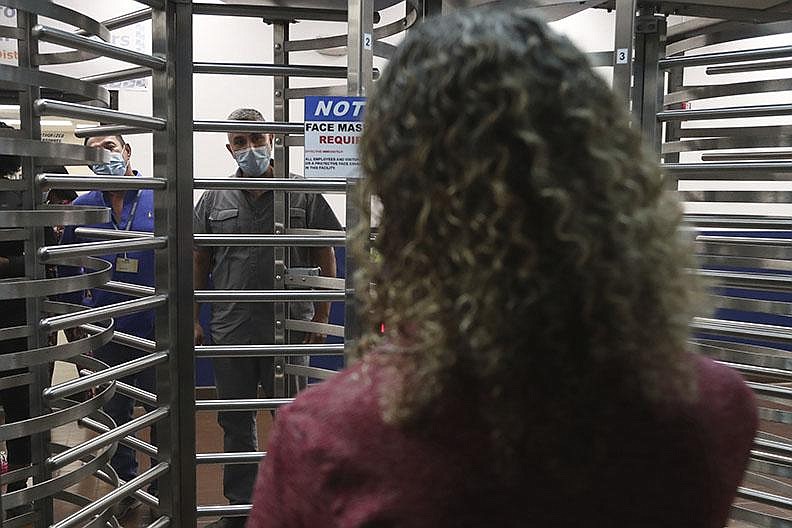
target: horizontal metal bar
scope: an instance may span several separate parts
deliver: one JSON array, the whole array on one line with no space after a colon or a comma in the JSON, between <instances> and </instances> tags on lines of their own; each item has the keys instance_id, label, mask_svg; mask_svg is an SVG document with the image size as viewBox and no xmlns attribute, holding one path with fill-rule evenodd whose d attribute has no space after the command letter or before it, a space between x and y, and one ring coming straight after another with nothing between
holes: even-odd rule
<instances>
[{"instance_id":1,"label":"horizontal metal bar","mask_svg":"<svg viewBox=\"0 0 792 528\"><path fill-rule=\"evenodd\" d=\"M292 402L294 398L274 398L270 399L230 399L208 400L199 400L195 402L195 407L197 411L245 411L268 410L275 410Z\"/></svg>"},{"instance_id":2,"label":"horizontal metal bar","mask_svg":"<svg viewBox=\"0 0 792 528\"><path fill-rule=\"evenodd\" d=\"M134 492L132 495L140 500L144 504L146 504L155 508L159 508L159 499L147 492L141 489ZM126 481L116 477L115 479L105 472L100 470L95 473L96 477L113 487L123 485Z\"/></svg>"},{"instance_id":3,"label":"horizontal metal bar","mask_svg":"<svg viewBox=\"0 0 792 528\"><path fill-rule=\"evenodd\" d=\"M792 56L792 46L783 46L779 47L701 54L667 58L658 60L658 66L662 69L668 69L676 67L689 67L738 62L783 58Z\"/></svg>"},{"instance_id":4,"label":"horizontal metal bar","mask_svg":"<svg viewBox=\"0 0 792 528\"><path fill-rule=\"evenodd\" d=\"M114 331L112 339L113 342L143 351L148 353L152 353L156 351L156 343L157 342L129 334L116 331ZM104 329L100 326L89 324L83 324L79 328L91 333L96 333L100 332Z\"/></svg>"},{"instance_id":5,"label":"horizontal metal bar","mask_svg":"<svg viewBox=\"0 0 792 528\"><path fill-rule=\"evenodd\" d=\"M261 18L270 21L317 20L343 22L347 21L347 11L338 9L304 8L261 6L246 4L217 4L193 3L193 13L197 15L228 16Z\"/></svg>"},{"instance_id":6,"label":"horizontal metal bar","mask_svg":"<svg viewBox=\"0 0 792 528\"><path fill-rule=\"evenodd\" d=\"M99 40L95 40L66 31L46 26L37 25L32 28L31 33L35 39L68 47L78 50L96 53L105 57L115 59L160 71L164 71L167 62L162 58L133 51L110 44Z\"/></svg>"},{"instance_id":7,"label":"horizontal metal bar","mask_svg":"<svg viewBox=\"0 0 792 528\"><path fill-rule=\"evenodd\" d=\"M754 245L777 247L789 247L792 242L792 238L773 238L751 237L724 236L708 235L697 235L695 239L699 242L703 242L725 244ZM792 277L790 277L790 287L792 290ZM792 232L789 236L792 237Z\"/></svg>"},{"instance_id":8,"label":"horizontal metal bar","mask_svg":"<svg viewBox=\"0 0 792 528\"><path fill-rule=\"evenodd\" d=\"M46 173L37 175L37 182L44 190L51 189L62 189L85 190L100 189L107 191L150 189L160 190L166 188L167 180L160 178L148 178L133 176L82 176L51 174Z\"/></svg>"},{"instance_id":9,"label":"horizontal metal bar","mask_svg":"<svg viewBox=\"0 0 792 528\"><path fill-rule=\"evenodd\" d=\"M767 505L783 508L788 510L792 508L792 499L783 496L775 495L761 491L743 487L738 487L737 496Z\"/></svg>"},{"instance_id":10,"label":"horizontal metal bar","mask_svg":"<svg viewBox=\"0 0 792 528\"><path fill-rule=\"evenodd\" d=\"M15 229L2 228L0 231L0 241L22 241L28 239L28 231L23 228L13 228Z\"/></svg>"},{"instance_id":11,"label":"horizontal metal bar","mask_svg":"<svg viewBox=\"0 0 792 528\"><path fill-rule=\"evenodd\" d=\"M140 22L150 20L152 15L152 10L148 8L126 14L103 21L102 25L111 31L117 29L130 26ZM83 30L81 30L76 32L76 34L84 36L89 35L89 33Z\"/></svg>"},{"instance_id":12,"label":"horizontal metal bar","mask_svg":"<svg viewBox=\"0 0 792 528\"><path fill-rule=\"evenodd\" d=\"M226 120L200 120L193 122L193 128L194 132L204 132L231 133L235 132L250 133L254 132L276 134L304 134L304 123L298 123L274 122Z\"/></svg>"},{"instance_id":13,"label":"horizontal metal bar","mask_svg":"<svg viewBox=\"0 0 792 528\"><path fill-rule=\"evenodd\" d=\"M151 68L147 67L134 67L121 70L82 77L80 80L97 84L108 84L141 78L150 77L152 74Z\"/></svg>"},{"instance_id":14,"label":"horizontal metal bar","mask_svg":"<svg viewBox=\"0 0 792 528\"><path fill-rule=\"evenodd\" d=\"M130 435L120 439L119 442L152 458L158 459L159 455L158 448L135 437ZM109 427L95 420L88 418L79 419L79 425L90 429L99 433L105 433L112 430Z\"/></svg>"},{"instance_id":15,"label":"horizontal metal bar","mask_svg":"<svg viewBox=\"0 0 792 528\"><path fill-rule=\"evenodd\" d=\"M792 458L786 456L755 450L751 450L750 453L752 459L757 460L779 464L788 466L792 466Z\"/></svg>"},{"instance_id":16,"label":"horizontal metal bar","mask_svg":"<svg viewBox=\"0 0 792 528\"><path fill-rule=\"evenodd\" d=\"M744 374L751 374L765 376L770 376L776 378L781 378L787 380L792 380L792 371L788 370L750 365L739 363L718 360L717 363L727 366Z\"/></svg>"},{"instance_id":17,"label":"horizontal metal bar","mask_svg":"<svg viewBox=\"0 0 792 528\"><path fill-rule=\"evenodd\" d=\"M82 238L105 240L125 240L139 238L151 238L154 236L152 232L130 231L124 231L113 229L82 227L77 227L75 230L75 235Z\"/></svg>"},{"instance_id":18,"label":"horizontal metal bar","mask_svg":"<svg viewBox=\"0 0 792 528\"><path fill-rule=\"evenodd\" d=\"M148 134L152 132L150 129L124 125L102 125L98 126L86 127L77 128L74 133L75 137L82 139L93 137L99 137L121 135L125 135Z\"/></svg>"},{"instance_id":19,"label":"horizontal metal bar","mask_svg":"<svg viewBox=\"0 0 792 528\"><path fill-rule=\"evenodd\" d=\"M312 356L337 355L344 353L344 344L292 344L286 345L262 344L260 345L204 345L195 347L195 358L220 357L273 357L284 356L288 357L308 355Z\"/></svg>"},{"instance_id":20,"label":"horizontal metal bar","mask_svg":"<svg viewBox=\"0 0 792 528\"><path fill-rule=\"evenodd\" d=\"M101 121L138 127L153 130L164 130L167 122L163 119L121 112L114 110L73 103L44 99L39 99L34 102L34 109L37 115L41 116L50 115L69 117L93 121Z\"/></svg>"},{"instance_id":21,"label":"horizontal metal bar","mask_svg":"<svg viewBox=\"0 0 792 528\"><path fill-rule=\"evenodd\" d=\"M39 260L45 263L60 259L85 256L97 256L136 251L145 251L161 249L167 247L167 237L149 237L145 238L132 238L121 240L100 241L70 244L59 246L45 246L38 249Z\"/></svg>"},{"instance_id":22,"label":"horizontal metal bar","mask_svg":"<svg viewBox=\"0 0 792 528\"><path fill-rule=\"evenodd\" d=\"M155 294L155 288L153 287L136 284L120 282L118 281L109 281L109 282L99 287L99 289L127 295L135 297L143 297L150 296Z\"/></svg>"},{"instance_id":23,"label":"horizontal metal bar","mask_svg":"<svg viewBox=\"0 0 792 528\"><path fill-rule=\"evenodd\" d=\"M328 289L344 289L346 285L345 279L341 278L320 276L296 275L291 275L287 273L284 279L287 287L317 288Z\"/></svg>"},{"instance_id":24,"label":"horizontal metal bar","mask_svg":"<svg viewBox=\"0 0 792 528\"><path fill-rule=\"evenodd\" d=\"M116 383L116 393L126 396L148 405L157 406L157 395L150 392L117 380ZM87 370L82 370L81 375L89 375L94 372Z\"/></svg>"},{"instance_id":25,"label":"horizontal metal bar","mask_svg":"<svg viewBox=\"0 0 792 528\"><path fill-rule=\"evenodd\" d=\"M295 235L244 234L225 234L221 235L209 234L194 234L194 245L199 247L210 246L253 246L276 247L282 246L311 247L343 246L346 242L346 237L335 236Z\"/></svg>"},{"instance_id":26,"label":"horizontal metal bar","mask_svg":"<svg viewBox=\"0 0 792 528\"><path fill-rule=\"evenodd\" d=\"M708 75L731 74L738 73L748 73L760 71L767 71L771 70L792 68L792 60L777 60L773 61L766 61L751 63L737 64L733 64L718 66L713 66L706 69L705 72Z\"/></svg>"},{"instance_id":27,"label":"horizontal metal bar","mask_svg":"<svg viewBox=\"0 0 792 528\"><path fill-rule=\"evenodd\" d=\"M288 290L194 290L194 302L312 302L335 301L343 301L345 292L341 291Z\"/></svg>"},{"instance_id":28,"label":"horizontal metal bar","mask_svg":"<svg viewBox=\"0 0 792 528\"><path fill-rule=\"evenodd\" d=\"M225 178L196 178L193 185L194 189L256 190L266 190L296 192L346 193L347 180L337 179L329 180L319 179L314 180L302 179L247 178Z\"/></svg>"},{"instance_id":29,"label":"horizontal metal bar","mask_svg":"<svg viewBox=\"0 0 792 528\"><path fill-rule=\"evenodd\" d=\"M782 274L760 273L746 273L715 270L697 270L698 276L717 280L719 285L724 285L741 288L771 291L785 291L789 290L792 283L792 276Z\"/></svg>"},{"instance_id":30,"label":"horizontal metal bar","mask_svg":"<svg viewBox=\"0 0 792 528\"><path fill-rule=\"evenodd\" d=\"M141 429L150 426L163 419L169 414L169 410L166 406L154 410L97 436L74 447L68 449L58 454L50 456L46 463L51 470L58 469L78 460L89 453L106 446Z\"/></svg>"},{"instance_id":31,"label":"horizontal metal bar","mask_svg":"<svg viewBox=\"0 0 792 528\"><path fill-rule=\"evenodd\" d=\"M753 163L748 162L744 163L702 163L680 164L662 164L661 169L668 174L677 176L681 174L704 173L713 173L716 175L726 172L764 171L787 172L792 172L792 162L773 162Z\"/></svg>"},{"instance_id":32,"label":"horizontal metal bar","mask_svg":"<svg viewBox=\"0 0 792 528\"><path fill-rule=\"evenodd\" d=\"M792 400L792 388L784 386L750 382L745 383L758 395L785 400Z\"/></svg>"},{"instance_id":33,"label":"horizontal metal bar","mask_svg":"<svg viewBox=\"0 0 792 528\"><path fill-rule=\"evenodd\" d=\"M197 506L197 516L200 517L231 516L247 516L252 508L252 505L214 505L210 506Z\"/></svg>"},{"instance_id":34,"label":"horizontal metal bar","mask_svg":"<svg viewBox=\"0 0 792 528\"><path fill-rule=\"evenodd\" d=\"M54 524L51 528L71 528L79 526L87 520L112 506L113 504L143 488L151 482L164 475L169 469L169 464L161 461L160 463L102 497L90 503L87 507L83 508Z\"/></svg>"},{"instance_id":35,"label":"horizontal metal bar","mask_svg":"<svg viewBox=\"0 0 792 528\"><path fill-rule=\"evenodd\" d=\"M328 335L339 337L344 337L344 327L340 325L321 323L310 321L287 319L285 322L285 329L307 333L312 333Z\"/></svg>"},{"instance_id":36,"label":"horizontal metal bar","mask_svg":"<svg viewBox=\"0 0 792 528\"><path fill-rule=\"evenodd\" d=\"M792 456L792 444L785 443L756 438L754 441L754 445L765 449L769 449L782 452L788 454L786 455Z\"/></svg>"},{"instance_id":37,"label":"horizontal metal bar","mask_svg":"<svg viewBox=\"0 0 792 528\"><path fill-rule=\"evenodd\" d=\"M744 152L722 153L713 154L705 153L700 156L703 162L716 162L736 160L792 160L792 152L770 151L764 152ZM744 164L736 164L741 166Z\"/></svg>"},{"instance_id":38,"label":"horizontal metal bar","mask_svg":"<svg viewBox=\"0 0 792 528\"><path fill-rule=\"evenodd\" d=\"M788 230L792 229L792 217L777 217L753 215L721 215L699 214L685 214L683 218L684 222L698 226L740 229L784 230Z\"/></svg>"},{"instance_id":39,"label":"horizontal metal bar","mask_svg":"<svg viewBox=\"0 0 792 528\"><path fill-rule=\"evenodd\" d=\"M171 519L163 514L155 521L145 528L168 528L171 524Z\"/></svg>"},{"instance_id":40,"label":"horizontal metal bar","mask_svg":"<svg viewBox=\"0 0 792 528\"><path fill-rule=\"evenodd\" d=\"M120 316L155 308L164 305L167 301L167 295L157 295L139 299L135 299L100 307L87 309L76 313L60 315L45 318L40 321L40 329L45 332L52 332L69 328L87 323L109 319L115 316Z\"/></svg>"},{"instance_id":41,"label":"horizontal metal bar","mask_svg":"<svg viewBox=\"0 0 792 528\"><path fill-rule=\"evenodd\" d=\"M46 400L54 400L64 398L76 393L87 390L107 382L114 381L158 365L166 363L169 355L168 351L161 351L139 358L84 376L74 378L47 388L41 393Z\"/></svg>"},{"instance_id":42,"label":"horizontal metal bar","mask_svg":"<svg viewBox=\"0 0 792 528\"><path fill-rule=\"evenodd\" d=\"M347 78L347 68L335 66L292 65L243 63L216 63L196 62L193 67L194 74L203 74L242 75L259 75L293 77L330 78Z\"/></svg>"},{"instance_id":43,"label":"horizontal metal bar","mask_svg":"<svg viewBox=\"0 0 792 528\"><path fill-rule=\"evenodd\" d=\"M316 367L301 365L286 364L284 368L284 374L291 375L314 378L324 380L329 379L338 373L338 371Z\"/></svg>"},{"instance_id":44,"label":"horizontal metal bar","mask_svg":"<svg viewBox=\"0 0 792 528\"><path fill-rule=\"evenodd\" d=\"M780 116L785 116L792 115L792 104L781 104L777 105L769 105L707 109L677 110L667 110L656 113L658 121L684 121L718 119L729 119L763 117Z\"/></svg>"},{"instance_id":45,"label":"horizontal metal bar","mask_svg":"<svg viewBox=\"0 0 792 528\"><path fill-rule=\"evenodd\" d=\"M735 337L743 337L782 342L792 342L792 328L774 325L732 321L718 319L695 317L690 326L695 330L715 334L727 335Z\"/></svg>"},{"instance_id":46,"label":"horizontal metal bar","mask_svg":"<svg viewBox=\"0 0 792 528\"><path fill-rule=\"evenodd\" d=\"M231 452L229 453L200 453L196 454L196 464L244 464L257 463L266 456L266 452Z\"/></svg>"}]
</instances>

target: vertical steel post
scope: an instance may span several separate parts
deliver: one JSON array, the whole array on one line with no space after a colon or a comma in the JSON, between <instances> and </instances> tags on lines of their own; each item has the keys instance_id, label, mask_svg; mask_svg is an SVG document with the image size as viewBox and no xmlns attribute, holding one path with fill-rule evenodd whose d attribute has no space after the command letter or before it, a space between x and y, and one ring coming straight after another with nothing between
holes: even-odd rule
<instances>
[{"instance_id":1,"label":"vertical steel post","mask_svg":"<svg viewBox=\"0 0 792 528\"><path fill-rule=\"evenodd\" d=\"M24 40L18 40L18 66L23 69L36 69L37 41L31 36L31 30L37 23L38 17L32 13L17 9L17 25L24 36ZM40 96L40 86L29 85L19 93L20 127L24 138L37 141L41 140L40 118L33 113L33 104ZM47 363L30 367L32 379L29 389L29 408L31 417L48 414L49 410L42 396L43 389L50 385L49 368ZM38 262L38 248L44 245L44 228L29 227L24 245L26 276L32 279L41 279L45 277L45 267ZM36 470L33 477L34 484L46 481L52 477L44 461L49 457L50 430L31 435L31 461ZM41 193L36 182L37 165L34 157L22 156L22 176L27 186L23 194L23 208L30 210L38 209L42 202ZM47 335L39 330L38 323L42 316L42 298L34 297L26 299L26 315L28 325L35 329L28 338L27 346L29 351L47 345ZM39 513L36 526L48 526L53 523L53 499L49 497L35 501L34 507Z\"/></svg>"},{"instance_id":2,"label":"vertical steel post","mask_svg":"<svg viewBox=\"0 0 792 528\"><path fill-rule=\"evenodd\" d=\"M192 261L193 175L192 10L192 0L166 0L164 11L154 9L152 16L153 54L167 58L167 69L162 72L153 71L153 114L167 119L167 129L154 134L154 175L168 179L167 190L155 192L155 235L168 237L167 247L156 253L156 292L168 294L168 304L157 310L156 331L157 350L170 350L167 367L158 368L157 377L158 400L170 407L170 415L159 427L158 447L163 460L170 464L170 470L162 480L160 487L160 504L164 514L171 518L170 526L187 527L196 525L195 398L195 366L193 346L193 286Z\"/></svg>"},{"instance_id":3,"label":"vertical steel post","mask_svg":"<svg viewBox=\"0 0 792 528\"><path fill-rule=\"evenodd\" d=\"M347 181L346 222L347 238L345 264L346 271L344 339L347 358L363 331L360 299L356 292L355 276L362 263L358 261L360 255L364 255L369 244L370 228L370 215L363 214L357 203L362 175L361 173ZM350 0L348 10L348 94L355 96L369 96L373 82L373 0ZM362 203L366 204L370 196L361 197Z\"/></svg>"},{"instance_id":4,"label":"vertical steel post","mask_svg":"<svg viewBox=\"0 0 792 528\"><path fill-rule=\"evenodd\" d=\"M658 62L661 56L665 54L666 22L664 17L655 15L652 8L642 8L636 23L636 35L633 112L646 142L656 153L660 154L662 125L657 121L657 113L662 108L665 80L664 72L659 69Z\"/></svg>"},{"instance_id":5,"label":"vertical steel post","mask_svg":"<svg viewBox=\"0 0 792 528\"><path fill-rule=\"evenodd\" d=\"M624 97L628 110L630 106L632 79L632 64L634 45L634 39L636 7L637 0L616 0L616 17L613 80L613 90L620 96Z\"/></svg>"},{"instance_id":6,"label":"vertical steel post","mask_svg":"<svg viewBox=\"0 0 792 528\"><path fill-rule=\"evenodd\" d=\"M275 64L288 64L288 54L286 50L286 42L288 41L289 21L275 21L273 25L273 56ZM286 96L287 80L285 76L275 76L273 80L274 84L274 120L282 122L287 121L289 116L288 102ZM273 233L284 235L288 220L288 195L283 191L273 191L274 206L273 215L274 222ZM289 173L288 160L289 154L284 135L276 135L274 146L274 169L276 178L287 178ZM288 252L284 246L273 247L274 261L274 269L273 288L278 289L285 289L285 275L288 262ZM274 316L274 343L283 345L286 341L285 323L288 311L287 304L283 302L273 304ZM276 356L274 360L274 394L266 396L280 398L287 396L285 367L287 359L283 356Z\"/></svg>"}]
</instances>

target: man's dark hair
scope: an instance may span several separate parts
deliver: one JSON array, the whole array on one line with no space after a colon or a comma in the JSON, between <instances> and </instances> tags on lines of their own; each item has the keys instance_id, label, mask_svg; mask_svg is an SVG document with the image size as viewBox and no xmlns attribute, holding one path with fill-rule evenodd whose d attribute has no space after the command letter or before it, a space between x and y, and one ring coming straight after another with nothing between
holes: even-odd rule
<instances>
[{"instance_id":1,"label":"man's dark hair","mask_svg":"<svg viewBox=\"0 0 792 528\"><path fill-rule=\"evenodd\" d=\"M228 120L236 120L259 121L265 121L264 117L258 110L249 108L240 108L235 110L228 116Z\"/></svg>"},{"instance_id":2,"label":"man's dark hair","mask_svg":"<svg viewBox=\"0 0 792 528\"><path fill-rule=\"evenodd\" d=\"M18 172L21 167L21 160L20 156L14 155L0 155L0 177L8 177ZM5 123L0 121L0 129L5 129L14 130L13 128Z\"/></svg>"},{"instance_id":3,"label":"man's dark hair","mask_svg":"<svg viewBox=\"0 0 792 528\"><path fill-rule=\"evenodd\" d=\"M120 142L122 147L126 145L126 143L122 135L118 134L109 134L106 136L98 136L86 137L84 140L84 145L86 145L86 147L89 140L94 138L95 137L116 137Z\"/></svg>"}]
</instances>

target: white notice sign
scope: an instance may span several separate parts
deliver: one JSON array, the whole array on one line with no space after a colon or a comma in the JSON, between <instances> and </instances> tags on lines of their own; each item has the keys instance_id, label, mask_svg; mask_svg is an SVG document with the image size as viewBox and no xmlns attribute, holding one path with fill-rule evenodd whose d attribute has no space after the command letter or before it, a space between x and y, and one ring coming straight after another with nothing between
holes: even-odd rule
<instances>
[{"instance_id":1,"label":"white notice sign","mask_svg":"<svg viewBox=\"0 0 792 528\"><path fill-rule=\"evenodd\" d=\"M345 178L358 176L359 167L358 144L362 133L365 97L310 96L305 98L305 121L304 165L306 178Z\"/></svg>"}]
</instances>

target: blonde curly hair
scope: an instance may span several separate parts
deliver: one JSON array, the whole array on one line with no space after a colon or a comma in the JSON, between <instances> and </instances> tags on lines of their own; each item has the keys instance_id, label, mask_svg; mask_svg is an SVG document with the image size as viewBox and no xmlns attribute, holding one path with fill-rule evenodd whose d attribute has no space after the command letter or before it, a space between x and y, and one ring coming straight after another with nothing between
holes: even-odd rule
<instances>
[{"instance_id":1,"label":"blonde curly hair","mask_svg":"<svg viewBox=\"0 0 792 528\"><path fill-rule=\"evenodd\" d=\"M367 106L361 150L367 190L381 199L382 215L374 248L381 258L371 261L361 280L375 284L366 302L373 323L385 323L387 342L397 342L399 384L383 396L384 419L405 427L422 427L446 398L462 399L490 434L498 463L505 472L520 473L523 456L541 449L549 466L572 465L564 453L584 442L606 442L618 408L640 408L693 395L694 385L685 346L697 283L685 268L694 266L689 244L678 234L681 214L677 200L667 192L656 162L643 148L639 134L630 127L627 112L577 48L534 17L516 10L483 9L462 11L424 23L409 34L383 74ZM379 337L372 331L364 351Z\"/></svg>"}]
</instances>

